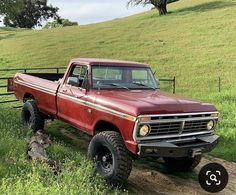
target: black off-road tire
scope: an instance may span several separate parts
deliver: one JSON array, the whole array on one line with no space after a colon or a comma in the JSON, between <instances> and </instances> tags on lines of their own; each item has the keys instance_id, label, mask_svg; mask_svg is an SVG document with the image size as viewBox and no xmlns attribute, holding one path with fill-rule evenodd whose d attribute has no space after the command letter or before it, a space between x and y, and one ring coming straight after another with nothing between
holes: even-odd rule
<instances>
[{"instance_id":1,"label":"black off-road tire","mask_svg":"<svg viewBox=\"0 0 236 195\"><path fill-rule=\"evenodd\" d=\"M35 132L39 130L43 130L44 128L45 119L44 118L44 114L40 112L35 102L36 101L27 101L23 106L22 110L21 115L22 124L26 127L33 130Z\"/></svg>"},{"instance_id":2,"label":"black off-road tire","mask_svg":"<svg viewBox=\"0 0 236 195\"><path fill-rule=\"evenodd\" d=\"M201 160L202 156L203 155L198 155L192 158L190 157L176 158L163 158L165 166L168 168L173 170L176 171L186 172L191 171L196 167L197 167Z\"/></svg>"},{"instance_id":3,"label":"black off-road tire","mask_svg":"<svg viewBox=\"0 0 236 195\"><path fill-rule=\"evenodd\" d=\"M97 172L101 174L109 185L116 187L121 187L125 183L129 176L132 169L132 159L127 150L124 144L123 140L121 136L118 132L110 131L104 131L94 136L89 145L88 152L88 158L94 162ZM108 166L105 166L107 162Z\"/></svg>"}]
</instances>

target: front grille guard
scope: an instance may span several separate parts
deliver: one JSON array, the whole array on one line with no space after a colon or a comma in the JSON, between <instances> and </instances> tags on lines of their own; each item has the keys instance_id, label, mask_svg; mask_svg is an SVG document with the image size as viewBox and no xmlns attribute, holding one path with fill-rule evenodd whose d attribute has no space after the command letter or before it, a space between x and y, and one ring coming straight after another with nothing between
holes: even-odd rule
<instances>
[{"instance_id":1,"label":"front grille guard","mask_svg":"<svg viewBox=\"0 0 236 195\"><path fill-rule=\"evenodd\" d=\"M215 114L220 114L217 112L203 112L199 113L190 113L174 114L154 115L142 115L138 116L136 121L135 124L133 134L133 139L136 141L148 140L163 139L184 138L184 137L201 135L206 134L211 134L215 131L211 130L205 130L193 132L188 132L190 131L184 132L181 126L183 125L180 125L179 132L175 134L171 134L151 136L149 135L145 137L138 137L139 126L142 125L146 124L150 125L153 124L166 123L181 122L181 124L185 123L187 121L204 121L213 120L218 121L218 117L213 117L210 115ZM142 118L143 117L149 117L155 120L150 120L146 122L140 122L140 118Z\"/></svg>"}]
</instances>

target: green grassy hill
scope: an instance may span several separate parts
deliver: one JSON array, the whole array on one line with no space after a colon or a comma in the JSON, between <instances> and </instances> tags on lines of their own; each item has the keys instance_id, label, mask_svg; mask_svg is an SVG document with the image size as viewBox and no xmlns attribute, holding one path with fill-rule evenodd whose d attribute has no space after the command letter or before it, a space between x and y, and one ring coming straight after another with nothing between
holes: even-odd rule
<instances>
[{"instance_id":1,"label":"green grassy hill","mask_svg":"<svg viewBox=\"0 0 236 195\"><path fill-rule=\"evenodd\" d=\"M61 29L54 29L35 31L28 30L0 29L0 68L33 67L47 67L66 66L71 58L78 57L90 57L120 59L138 61L148 63L156 70L158 76L165 76L169 77L176 76L177 80L177 93L210 102L214 103L221 113L221 120L217 132L221 137L221 144L210 154L232 161L236 161L236 154L234 150L236 146L236 90L235 86L236 80L236 24L235 20L236 16L236 0L180 0L179 2L169 5L170 14L160 18L155 10L125 18L97 24L75 27L69 27ZM9 165L5 164L9 156L17 156L23 148L23 141L21 141L26 135L21 135L20 131L14 132L11 126L11 123L7 124L10 117L2 119L7 108L0 107L1 123L1 133L8 135L12 139L11 143L19 144L16 150L11 148L14 144L5 144L3 137L0 143L0 152L3 156L0 162L0 178L12 171L5 168ZM220 75L222 79L222 93L217 93L217 80ZM61 150L54 149L59 153L65 154L69 149L63 146ZM9 113L18 116L13 120L18 120L19 117L14 110ZM56 132L56 127L50 127L52 132ZM12 132L15 136L10 136ZM93 186L91 189L97 188Z\"/></svg>"},{"instance_id":2,"label":"green grassy hill","mask_svg":"<svg viewBox=\"0 0 236 195\"><path fill-rule=\"evenodd\" d=\"M5 33L0 32L0 67L59 66L65 66L72 57L88 57L109 58L134 60L151 64L153 68L158 69L158 76L176 76L178 80L178 86L179 92L184 92L189 89L197 91L213 91L217 90L217 86L216 81L218 76L222 75L224 84L230 86L234 84L236 80L235 74L236 70L234 67L236 62L235 55L235 47L236 43L235 34L236 25L235 21L236 13L236 1L228 0L194 0L192 1L182 0L169 6L170 14L165 17L158 17L156 10L113 21L90 25L60 29L37 31L27 31L19 32L9 31ZM204 83L208 83L207 87Z\"/></svg>"}]
</instances>

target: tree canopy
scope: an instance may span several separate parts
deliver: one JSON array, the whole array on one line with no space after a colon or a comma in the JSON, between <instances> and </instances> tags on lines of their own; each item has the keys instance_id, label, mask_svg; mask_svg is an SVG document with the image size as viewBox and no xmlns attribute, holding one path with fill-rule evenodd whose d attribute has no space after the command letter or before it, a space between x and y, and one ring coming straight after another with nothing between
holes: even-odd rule
<instances>
[{"instance_id":1,"label":"tree canopy","mask_svg":"<svg viewBox=\"0 0 236 195\"><path fill-rule=\"evenodd\" d=\"M139 4L146 6L144 5L151 4L159 11L159 15L163 15L167 14L167 4L178 1L179 0L129 0L128 2L128 6L130 5L134 6L141 5Z\"/></svg>"},{"instance_id":2,"label":"tree canopy","mask_svg":"<svg viewBox=\"0 0 236 195\"><path fill-rule=\"evenodd\" d=\"M0 14L3 18L3 22L5 26L9 27L32 28L36 26L41 26L42 21L51 18L52 18L56 19L60 17L57 14L58 8L51 5L48 5L48 1L46 0L1 0L0 3Z\"/></svg>"}]
</instances>

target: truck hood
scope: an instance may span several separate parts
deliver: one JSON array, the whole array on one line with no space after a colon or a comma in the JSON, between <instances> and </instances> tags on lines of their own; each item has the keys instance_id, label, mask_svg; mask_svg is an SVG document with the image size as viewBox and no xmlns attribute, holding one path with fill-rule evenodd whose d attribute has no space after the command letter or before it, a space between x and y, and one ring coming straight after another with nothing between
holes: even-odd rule
<instances>
[{"instance_id":1,"label":"truck hood","mask_svg":"<svg viewBox=\"0 0 236 195\"><path fill-rule=\"evenodd\" d=\"M212 112L217 110L213 105L190 99L163 92L159 91L143 90L142 91L136 90L128 91L118 90L114 91L104 90L100 90L96 95L96 101L95 99L96 104L99 104L108 108L113 109L117 111L135 116L146 114L168 114L183 113L206 112Z\"/></svg>"}]
</instances>

